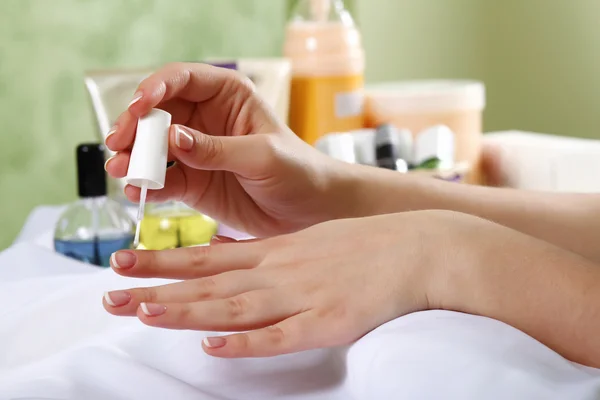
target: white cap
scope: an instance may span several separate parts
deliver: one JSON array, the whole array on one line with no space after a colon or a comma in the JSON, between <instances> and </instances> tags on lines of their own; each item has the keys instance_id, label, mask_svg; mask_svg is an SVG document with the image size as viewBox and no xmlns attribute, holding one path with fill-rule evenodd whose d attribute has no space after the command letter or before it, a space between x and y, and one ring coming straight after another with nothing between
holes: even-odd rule
<instances>
[{"instance_id":1,"label":"white cap","mask_svg":"<svg viewBox=\"0 0 600 400\"><path fill-rule=\"evenodd\" d=\"M168 138L169 128L171 124L171 114L159 109L153 109L145 116L140 118L138 122L136 135L131 155L127 176L125 180L127 184L141 188L145 182L148 189L157 190L163 188L165 183L167 159L168 155Z\"/></svg>"}]
</instances>

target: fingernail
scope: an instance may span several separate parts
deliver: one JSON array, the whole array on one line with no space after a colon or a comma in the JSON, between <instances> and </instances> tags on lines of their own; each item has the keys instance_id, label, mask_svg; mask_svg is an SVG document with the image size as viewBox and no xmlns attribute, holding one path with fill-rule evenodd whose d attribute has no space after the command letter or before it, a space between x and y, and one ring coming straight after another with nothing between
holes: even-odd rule
<instances>
[{"instance_id":1,"label":"fingernail","mask_svg":"<svg viewBox=\"0 0 600 400\"><path fill-rule=\"evenodd\" d=\"M133 96L133 97L132 101L128 104L127 108L131 107L131 106L139 101L143 96L144 95L140 92L136 92Z\"/></svg>"},{"instance_id":2,"label":"fingernail","mask_svg":"<svg viewBox=\"0 0 600 400\"><path fill-rule=\"evenodd\" d=\"M227 243L231 243L236 242L236 240L232 238L226 236L218 235L214 235L211 239L211 243L214 244Z\"/></svg>"},{"instance_id":3,"label":"fingernail","mask_svg":"<svg viewBox=\"0 0 600 400\"><path fill-rule=\"evenodd\" d=\"M150 303L146 303L142 302L144 303L140 303L140 309L141 307L143 313L148 316L158 316L164 314L166 310L166 306L158 304Z\"/></svg>"},{"instance_id":4,"label":"fingernail","mask_svg":"<svg viewBox=\"0 0 600 400\"><path fill-rule=\"evenodd\" d=\"M116 134L117 129L117 126L113 126L109 132L107 134L105 138L105 144L106 142L110 136L112 136L115 132Z\"/></svg>"},{"instance_id":5,"label":"fingernail","mask_svg":"<svg viewBox=\"0 0 600 400\"><path fill-rule=\"evenodd\" d=\"M111 262L114 268L123 269L132 268L135 264L137 260L136 255L132 252L126 251L119 251L111 254Z\"/></svg>"},{"instance_id":6,"label":"fingernail","mask_svg":"<svg viewBox=\"0 0 600 400\"><path fill-rule=\"evenodd\" d=\"M116 157L114 156L112 156L108 158L105 163L104 166L105 171L107 170L107 166L111 160L112 160Z\"/></svg>"},{"instance_id":7,"label":"fingernail","mask_svg":"<svg viewBox=\"0 0 600 400\"><path fill-rule=\"evenodd\" d=\"M204 345L209 348L219 348L225 346L226 342L226 339L222 337L207 337L203 339L203 341Z\"/></svg>"},{"instance_id":8,"label":"fingernail","mask_svg":"<svg viewBox=\"0 0 600 400\"><path fill-rule=\"evenodd\" d=\"M180 127L176 125L175 129L176 133L175 138L175 143L177 147L185 151L188 151L192 149L194 144L194 137L189 133L185 131Z\"/></svg>"},{"instance_id":9,"label":"fingernail","mask_svg":"<svg viewBox=\"0 0 600 400\"><path fill-rule=\"evenodd\" d=\"M123 291L116 291L112 292L105 292L104 297L106 303L113 307L118 307L123 306L129 303L131 299L131 295L127 292Z\"/></svg>"}]
</instances>

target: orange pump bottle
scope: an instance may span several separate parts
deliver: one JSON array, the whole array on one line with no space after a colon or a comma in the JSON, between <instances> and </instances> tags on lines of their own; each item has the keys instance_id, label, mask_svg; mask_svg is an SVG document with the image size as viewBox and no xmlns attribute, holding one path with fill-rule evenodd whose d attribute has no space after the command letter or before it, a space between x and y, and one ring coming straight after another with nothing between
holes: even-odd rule
<instances>
[{"instance_id":1,"label":"orange pump bottle","mask_svg":"<svg viewBox=\"0 0 600 400\"><path fill-rule=\"evenodd\" d=\"M362 128L364 124L364 105L363 94L365 59L361 36L350 13L345 7L342 0L298 0L286 29L284 56L290 59L292 64L292 76L289 125L294 132L306 142L314 144L322 135L333 132L342 132Z\"/></svg>"}]
</instances>

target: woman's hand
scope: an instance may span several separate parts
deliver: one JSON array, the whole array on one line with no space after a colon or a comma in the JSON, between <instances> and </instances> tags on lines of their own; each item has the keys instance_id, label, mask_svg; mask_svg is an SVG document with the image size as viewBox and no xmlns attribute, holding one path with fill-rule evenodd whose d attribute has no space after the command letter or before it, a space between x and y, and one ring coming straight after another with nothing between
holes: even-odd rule
<instances>
[{"instance_id":1,"label":"woman's hand","mask_svg":"<svg viewBox=\"0 0 600 400\"><path fill-rule=\"evenodd\" d=\"M154 108L162 108L173 115L173 124L169 136L170 160L178 161L167 172L165 189L148 192L148 201L180 200L192 207L236 228L257 236L267 236L295 231L335 217L342 195L336 193L334 181L341 164L323 155L302 141L272 114L270 109L255 93L251 82L234 71L200 64L169 64L140 83L129 108L118 119L106 140L107 147L118 153L107 162L106 169L112 177L121 178L126 175L138 118ZM140 192L138 188L127 186L124 193L134 202L139 200Z\"/></svg>"},{"instance_id":2,"label":"woman's hand","mask_svg":"<svg viewBox=\"0 0 600 400\"><path fill-rule=\"evenodd\" d=\"M161 286L106 293L103 306L114 315L135 316L148 325L165 328L216 331L246 331L227 336L208 338L204 343L205 352L218 357L269 356L322 347L348 344L387 321L411 312L428 309L446 309L494 318L525 332L572 361L600 368L600 343L597 334L600 330L600 268L583 257L510 229L469 215L443 211L421 211L323 223L293 234L244 242L225 241L212 246L161 251L119 251L111 260L113 269L123 276L174 278L184 281Z\"/></svg>"},{"instance_id":3,"label":"woman's hand","mask_svg":"<svg viewBox=\"0 0 600 400\"><path fill-rule=\"evenodd\" d=\"M118 274L134 277L156 277L180 279L184 281L161 286L106 293L104 301L105 309L115 315L136 316L147 325L164 328L215 331L247 331L222 337L212 337L204 341L205 352L218 357L251 357L270 356L310 349L351 343L378 326L401 315L436 306L429 303L430 290L438 276L437 269L447 260L452 241L447 238L455 219L443 212L419 212L326 222L293 234L246 242L222 242L211 246L160 251L119 251L112 259L112 266Z\"/></svg>"}]
</instances>

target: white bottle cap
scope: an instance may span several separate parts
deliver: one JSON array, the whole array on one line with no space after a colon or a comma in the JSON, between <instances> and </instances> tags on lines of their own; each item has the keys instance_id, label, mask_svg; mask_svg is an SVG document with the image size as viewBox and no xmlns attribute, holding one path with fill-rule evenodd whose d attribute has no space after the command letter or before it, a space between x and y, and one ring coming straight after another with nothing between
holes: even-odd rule
<instances>
[{"instance_id":1,"label":"white bottle cap","mask_svg":"<svg viewBox=\"0 0 600 400\"><path fill-rule=\"evenodd\" d=\"M136 134L127 174L125 180L127 184L141 188L146 184L147 188L154 190L163 189L165 182L168 151L168 138L169 128L171 124L171 114L159 109L153 109L145 116L140 118L138 122Z\"/></svg>"}]
</instances>

